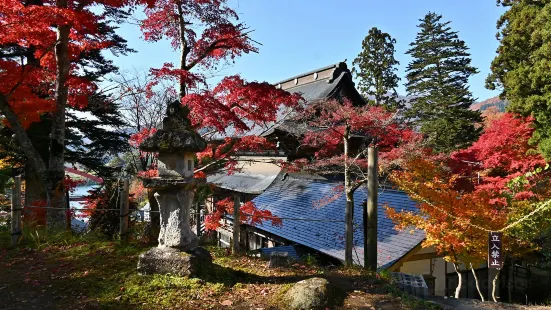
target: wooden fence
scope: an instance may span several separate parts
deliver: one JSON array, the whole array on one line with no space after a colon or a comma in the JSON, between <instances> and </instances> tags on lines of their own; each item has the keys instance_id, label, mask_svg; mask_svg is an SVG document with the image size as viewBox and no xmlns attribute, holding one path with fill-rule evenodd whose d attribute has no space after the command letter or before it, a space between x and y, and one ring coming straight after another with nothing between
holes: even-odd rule
<instances>
[{"instance_id":1,"label":"wooden fence","mask_svg":"<svg viewBox=\"0 0 551 310\"><path fill-rule=\"evenodd\" d=\"M11 221L11 228L10 232L11 236L11 244L13 248L18 245L22 236L22 218L24 209L39 208L48 210L49 209L54 209L59 210L60 208L51 207L23 206L22 201L22 187L21 176L16 176L14 179L14 184L12 189L10 223ZM123 180L123 184L120 196L119 209L101 209L105 211L120 211L120 217L119 234L122 242L128 242L129 226L129 218L130 214L129 205L129 179L127 178ZM67 229L71 229L71 214L69 206L69 199L67 199L67 207L62 209L67 210L67 223L68 221ZM79 211L93 211L96 209L90 209L80 208Z\"/></svg>"}]
</instances>

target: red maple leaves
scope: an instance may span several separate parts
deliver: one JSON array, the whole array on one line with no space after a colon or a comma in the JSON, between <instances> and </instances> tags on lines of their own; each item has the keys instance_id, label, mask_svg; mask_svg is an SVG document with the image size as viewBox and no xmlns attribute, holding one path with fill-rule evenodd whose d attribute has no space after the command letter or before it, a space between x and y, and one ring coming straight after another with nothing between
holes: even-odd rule
<instances>
[{"instance_id":1,"label":"red maple leaves","mask_svg":"<svg viewBox=\"0 0 551 310\"><path fill-rule=\"evenodd\" d=\"M425 230L427 237L424 246L434 246L438 251L446 254L451 262L475 262L484 260L487 246L487 231L500 231L513 223L504 233L506 247L505 252L511 254L518 254L528 249L533 249L532 239L539 234L538 224L545 220L546 216L539 214L527 217L537 207L538 203L550 197L549 184L551 177L545 160L529 142L534 129L531 119L507 113L490 123L478 140L471 147L454 153L448 158L426 156L414 158L403 165L403 170L393 172L391 178L399 188L405 191L417 202L420 213L397 212L391 208L387 208L387 214L397 222L399 228L407 229L410 225ZM528 225L516 221L524 217Z\"/></svg>"},{"instance_id":2,"label":"red maple leaves","mask_svg":"<svg viewBox=\"0 0 551 310\"><path fill-rule=\"evenodd\" d=\"M242 24L235 24L231 21L238 19L235 11L226 5L226 0L157 0L154 7L146 9L146 19L142 21L141 28L146 41L157 41L165 38L170 40L174 49L189 49L189 62L185 63L187 71L198 63L207 69L221 60L234 58L246 53L257 50L245 31L246 27Z\"/></svg>"},{"instance_id":3,"label":"red maple leaves","mask_svg":"<svg viewBox=\"0 0 551 310\"><path fill-rule=\"evenodd\" d=\"M274 215L268 210L262 210L256 207L253 201L248 201L240 206L240 222L248 224L252 226L262 225L263 222L270 221L273 226L282 226L282 220ZM232 215L234 210L234 202L230 197L217 202L216 205L215 212L206 216L205 221L205 228L208 230L215 230L223 225L220 223L226 214Z\"/></svg>"},{"instance_id":4,"label":"red maple leaves","mask_svg":"<svg viewBox=\"0 0 551 310\"><path fill-rule=\"evenodd\" d=\"M344 171L345 156L343 152L343 139L348 139L355 149L348 155L350 162L356 167L365 171L367 164L366 156L357 156L361 152L366 150L368 146L376 146L379 150L380 166L387 167L397 164L406 157L424 151L420 144L422 136L400 123L395 114L387 111L383 107L371 106L354 106L348 101L340 102L333 100L311 105L296 117L297 121L306 124L309 128L302 140L302 145L314 149L315 161L298 160L294 162L295 168L317 172L340 172ZM347 138L345 130L348 126L350 132Z\"/></svg>"},{"instance_id":5,"label":"red maple leaves","mask_svg":"<svg viewBox=\"0 0 551 310\"><path fill-rule=\"evenodd\" d=\"M250 134L251 129L264 128L267 124L275 122L284 109L297 109L303 99L299 96L290 94L267 83L248 82L238 76L224 77L219 84L211 89L206 80L207 74L194 72L198 67L204 71L215 70L219 63L233 60L244 53L257 52L255 42L250 38L246 25L236 22L238 17L235 11L227 5L227 0L159 0L154 7L146 9L146 19L141 22L141 29L146 41L157 41L165 38L170 40L173 48L180 51L180 63L178 67L170 63L165 63L162 68L149 70L155 81L148 86L147 92L154 91L155 84L162 80L167 80L177 83L180 87L180 97L182 104L188 107L190 111L189 117L193 126L209 143L207 149L197 155L199 164L195 172L195 178L205 178L207 174L224 170L229 174L239 171L241 167L236 155L240 152L274 150L275 146L263 138ZM261 222L266 212L257 209L252 202L248 202L242 208L243 213L250 215L245 220L252 224ZM217 223L226 208L222 203L216 214L209 217L209 222ZM143 133L139 133L132 138L133 143L141 140Z\"/></svg>"},{"instance_id":6,"label":"red maple leaves","mask_svg":"<svg viewBox=\"0 0 551 310\"><path fill-rule=\"evenodd\" d=\"M512 180L527 173L546 166L547 162L543 157L529 141L534 131L533 119L507 113L500 118L492 122L484 131L480 138L470 147L452 154L449 164L452 168L454 173L469 177L470 187L477 191L483 191L489 193L495 198L494 202L506 205L506 198L503 194L510 192L507 184ZM547 173L532 176L514 193L517 199L527 199L534 198L533 186L539 183Z\"/></svg>"},{"instance_id":7,"label":"red maple leaves","mask_svg":"<svg viewBox=\"0 0 551 310\"><path fill-rule=\"evenodd\" d=\"M148 86L148 91L153 91L156 83L161 80L170 80L180 85L181 102L190 109L189 117L195 130L199 131L207 140L214 140L205 151L199 154L200 171L206 172L204 165L222 162L230 173L238 169L236 160L232 158L235 152L246 149L258 150L262 147L266 149L274 149L265 139L248 134L252 128L265 127L268 123L276 121L278 113L282 113L283 108L294 109L300 105L302 97L290 94L267 83L248 82L238 76L230 76L223 78L219 84L212 88L207 84L205 74L196 72L197 67L205 71L216 68L218 63L233 59L245 53L258 51L249 36L244 24L234 22L238 20L236 12L228 6L225 0L210 1L206 0L159 0L155 6L146 10L146 19L142 21L141 28L146 41L157 41L165 38L171 40L172 46L180 51L180 63L178 67L170 63L165 63L161 69L151 69L151 74L156 80Z\"/></svg>"},{"instance_id":8,"label":"red maple leaves","mask_svg":"<svg viewBox=\"0 0 551 310\"><path fill-rule=\"evenodd\" d=\"M99 24L105 19L102 15L91 10L92 6L99 6L116 8L130 5L146 3L142 1L114 0L78 1L69 1L67 7L58 6L55 1L48 0L30 4L17 0L5 0L0 2L0 45L5 49L0 58L0 93L5 99L24 127L40 120L40 114L54 110L54 85L56 81L56 67L55 46L57 41L56 34L56 28L51 26L66 25L70 27L68 51L68 59L71 64L66 84L69 88L68 105L79 108L86 105L88 96L96 90L97 86L90 81L79 77L78 71L82 69L76 63L82 54L94 50L101 50L111 46L111 42L101 34ZM148 1L147 5L151 5L153 1Z\"/></svg>"},{"instance_id":9,"label":"red maple leaves","mask_svg":"<svg viewBox=\"0 0 551 310\"><path fill-rule=\"evenodd\" d=\"M215 129L222 134L229 134L234 135L247 132L253 127L276 121L278 112L282 107L297 108L302 100L298 94L290 94L267 83L247 82L238 76L225 77L213 90L207 90L187 95L182 99L182 103L190 108L192 123L197 127ZM232 132L227 132L229 128Z\"/></svg>"}]
</instances>

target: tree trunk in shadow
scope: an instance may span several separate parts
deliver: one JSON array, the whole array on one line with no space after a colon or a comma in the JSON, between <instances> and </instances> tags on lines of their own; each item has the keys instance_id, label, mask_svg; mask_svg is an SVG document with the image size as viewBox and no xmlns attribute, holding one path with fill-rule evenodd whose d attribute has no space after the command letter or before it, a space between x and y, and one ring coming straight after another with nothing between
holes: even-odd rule
<instances>
[{"instance_id":1,"label":"tree trunk in shadow","mask_svg":"<svg viewBox=\"0 0 551 310\"><path fill-rule=\"evenodd\" d=\"M25 167L25 206L45 206L47 201L46 189L40 177L36 173L29 162L26 160ZM24 212L29 216L25 218L28 220L33 221L33 224L42 225L46 225L46 210L42 210L33 208L28 211Z\"/></svg>"}]
</instances>

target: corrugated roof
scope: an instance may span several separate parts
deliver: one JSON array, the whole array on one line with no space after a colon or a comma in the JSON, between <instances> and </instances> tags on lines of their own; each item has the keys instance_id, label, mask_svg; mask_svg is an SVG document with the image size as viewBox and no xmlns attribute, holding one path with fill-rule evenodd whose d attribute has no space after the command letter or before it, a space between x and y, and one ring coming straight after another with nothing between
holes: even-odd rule
<instances>
[{"instance_id":1,"label":"corrugated roof","mask_svg":"<svg viewBox=\"0 0 551 310\"><path fill-rule=\"evenodd\" d=\"M270 256L272 252L287 252L289 257L295 260L299 260L300 258L295 249L292 245L288 245L290 246L282 246L267 248L263 248L259 249L261 252L263 256L267 256L268 257Z\"/></svg>"},{"instance_id":2,"label":"corrugated roof","mask_svg":"<svg viewBox=\"0 0 551 310\"><path fill-rule=\"evenodd\" d=\"M323 182L315 180L295 178L288 176L283 181L280 175L266 191L253 200L259 208L269 210L275 215L281 218L302 218L340 220L345 221L345 198L343 194L323 206L316 206L316 202L335 196L334 188L343 184L336 182ZM386 217L383 206L388 205L396 210L417 211L416 204L404 193L386 190L379 192L378 225L378 267L387 268L419 244L425 237L425 233L419 230L405 231L396 231L394 223ZM276 227L266 223L258 228L291 241L311 248L344 261L344 244L345 222L319 222L288 220L284 219L282 227ZM363 265L363 246L362 201L368 197L365 189L358 189L355 194L354 224L355 228L354 237L355 250L353 254L355 264Z\"/></svg>"}]
</instances>

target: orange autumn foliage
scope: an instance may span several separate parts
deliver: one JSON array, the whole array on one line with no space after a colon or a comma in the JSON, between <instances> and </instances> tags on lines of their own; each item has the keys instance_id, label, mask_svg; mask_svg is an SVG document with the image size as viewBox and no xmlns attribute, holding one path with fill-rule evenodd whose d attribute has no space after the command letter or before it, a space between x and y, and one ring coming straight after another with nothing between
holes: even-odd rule
<instances>
[{"instance_id":1,"label":"orange autumn foliage","mask_svg":"<svg viewBox=\"0 0 551 310\"><path fill-rule=\"evenodd\" d=\"M433 246L438 252L446 254L449 261L456 262L472 262L484 260L486 256L488 231L504 230L505 246L504 250L507 255L515 255L538 248L533 241L541 232L537 223L543 223L546 217L545 210L536 215L529 214L541 206L541 202L551 197L549 183L551 179L551 171L545 167L547 163L540 154L534 152L528 141L533 131L532 120L507 113L491 123L478 140L469 148L452 153L449 157L429 156L413 158L402 166L403 170L391 173L391 180L401 189L408 193L418 204L419 213L399 213L389 207L387 213L398 225L399 230L413 227L424 230L427 236L424 247ZM525 222L518 222L523 217Z\"/></svg>"},{"instance_id":2,"label":"orange autumn foliage","mask_svg":"<svg viewBox=\"0 0 551 310\"><path fill-rule=\"evenodd\" d=\"M480 226L488 229L501 227L505 219L498 213L490 212L481 206L488 203L489 198L482 195L462 194L455 189L457 179L442 166L429 160L418 158L407 163L402 171L392 173L391 179L397 186L408 193L410 197L418 202L419 213L403 212L398 212L393 208L386 208L386 212L390 218L397 222L397 229L407 229L411 227L424 230L427 236L422 247L433 246L437 252L446 254L446 259L451 262L459 262L467 260L471 262L478 262L484 259L487 237L487 232L475 227Z\"/></svg>"}]
</instances>

